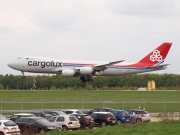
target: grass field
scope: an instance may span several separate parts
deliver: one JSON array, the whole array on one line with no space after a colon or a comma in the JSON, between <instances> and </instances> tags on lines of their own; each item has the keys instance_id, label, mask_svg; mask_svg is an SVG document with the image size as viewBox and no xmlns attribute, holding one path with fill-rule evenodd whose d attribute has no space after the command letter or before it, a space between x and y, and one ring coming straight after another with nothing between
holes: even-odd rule
<instances>
[{"instance_id":1,"label":"grass field","mask_svg":"<svg viewBox=\"0 0 180 135\"><path fill-rule=\"evenodd\" d=\"M98 107L110 107L116 109L123 109L127 110L129 109L141 107L141 109L145 108L148 112L180 112L180 92L176 91L89 91L85 90L63 91L60 90L56 91L19 91L10 91L0 91L0 106L2 110L17 110L24 109L22 110L31 109L66 109L70 108L85 109L90 109Z\"/></svg>"},{"instance_id":2,"label":"grass field","mask_svg":"<svg viewBox=\"0 0 180 135\"><path fill-rule=\"evenodd\" d=\"M180 121L172 121L170 122L153 122L149 123L133 124L125 124L113 126L111 127L101 128L90 130L76 131L58 132L49 132L45 134L48 135L84 135L121 135L119 134L128 135L179 135L180 131Z\"/></svg>"}]
</instances>

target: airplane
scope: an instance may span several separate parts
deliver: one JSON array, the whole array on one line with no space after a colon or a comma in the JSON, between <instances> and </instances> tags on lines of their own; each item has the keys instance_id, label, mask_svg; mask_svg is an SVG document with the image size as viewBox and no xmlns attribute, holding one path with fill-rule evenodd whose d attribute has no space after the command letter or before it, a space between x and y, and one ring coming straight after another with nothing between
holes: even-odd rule
<instances>
[{"instance_id":1,"label":"airplane","mask_svg":"<svg viewBox=\"0 0 180 135\"><path fill-rule=\"evenodd\" d=\"M148 72L159 70L163 70L166 69L169 64L163 64L168 53L171 47L172 43L165 42L162 44L139 61L137 62L131 63L127 63L122 60L109 62L105 61L93 61L71 60L63 60L31 56L25 56L19 57L14 61L8 64L9 67L16 70L21 71L23 76L24 76L24 72L39 73L57 74L61 74L64 77L80 77L81 82L86 82L88 81L93 82L93 78L97 76L122 76L126 75L133 74Z\"/></svg>"}]
</instances>

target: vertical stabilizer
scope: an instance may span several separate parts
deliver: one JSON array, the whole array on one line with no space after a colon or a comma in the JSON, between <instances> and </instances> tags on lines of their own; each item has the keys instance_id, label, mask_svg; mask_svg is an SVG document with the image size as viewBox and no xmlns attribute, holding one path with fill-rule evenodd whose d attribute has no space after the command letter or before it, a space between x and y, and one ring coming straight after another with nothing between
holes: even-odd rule
<instances>
[{"instance_id":1,"label":"vertical stabilizer","mask_svg":"<svg viewBox=\"0 0 180 135\"><path fill-rule=\"evenodd\" d=\"M162 44L146 56L137 63L147 63L149 65L154 65L158 64L163 63L171 47L172 43L168 43L166 42Z\"/></svg>"}]
</instances>

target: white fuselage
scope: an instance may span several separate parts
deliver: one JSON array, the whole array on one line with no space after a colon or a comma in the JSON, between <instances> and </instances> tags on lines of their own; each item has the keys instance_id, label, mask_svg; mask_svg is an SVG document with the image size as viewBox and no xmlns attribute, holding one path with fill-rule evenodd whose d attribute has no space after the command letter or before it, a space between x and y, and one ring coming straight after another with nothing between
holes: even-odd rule
<instances>
[{"instance_id":1,"label":"white fuselage","mask_svg":"<svg viewBox=\"0 0 180 135\"><path fill-rule=\"evenodd\" d=\"M104 61L92 61L72 60L65 60L53 59L41 57L30 57L26 56L28 57L19 57L14 61L13 62L8 64L8 66L16 70L18 70L24 72L43 73L57 74L61 74L61 71L64 70L73 70L80 69L84 67L92 67L98 65L105 64L108 62ZM130 66L136 63L131 63L121 62L123 63L113 64L115 65L106 66L107 69L95 73L95 76L118 76L132 74L139 73L148 72L152 71L165 69L167 67L152 69L148 69L144 66L140 65L137 67Z\"/></svg>"}]
</instances>

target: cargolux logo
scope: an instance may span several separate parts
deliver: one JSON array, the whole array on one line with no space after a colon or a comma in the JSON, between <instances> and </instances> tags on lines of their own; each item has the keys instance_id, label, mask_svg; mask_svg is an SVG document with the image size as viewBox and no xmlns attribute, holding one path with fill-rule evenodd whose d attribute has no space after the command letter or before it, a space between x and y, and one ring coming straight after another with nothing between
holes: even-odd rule
<instances>
[{"instance_id":1,"label":"cargolux logo","mask_svg":"<svg viewBox=\"0 0 180 135\"><path fill-rule=\"evenodd\" d=\"M154 62L157 61L159 62L162 61L162 56L160 55L160 51L158 50L154 50L152 55L150 56L150 60Z\"/></svg>"},{"instance_id":2,"label":"cargolux logo","mask_svg":"<svg viewBox=\"0 0 180 135\"><path fill-rule=\"evenodd\" d=\"M31 66L40 66L41 68L50 67L62 67L62 62L56 62L50 61L52 62L37 61L28 61L28 65Z\"/></svg>"}]
</instances>

